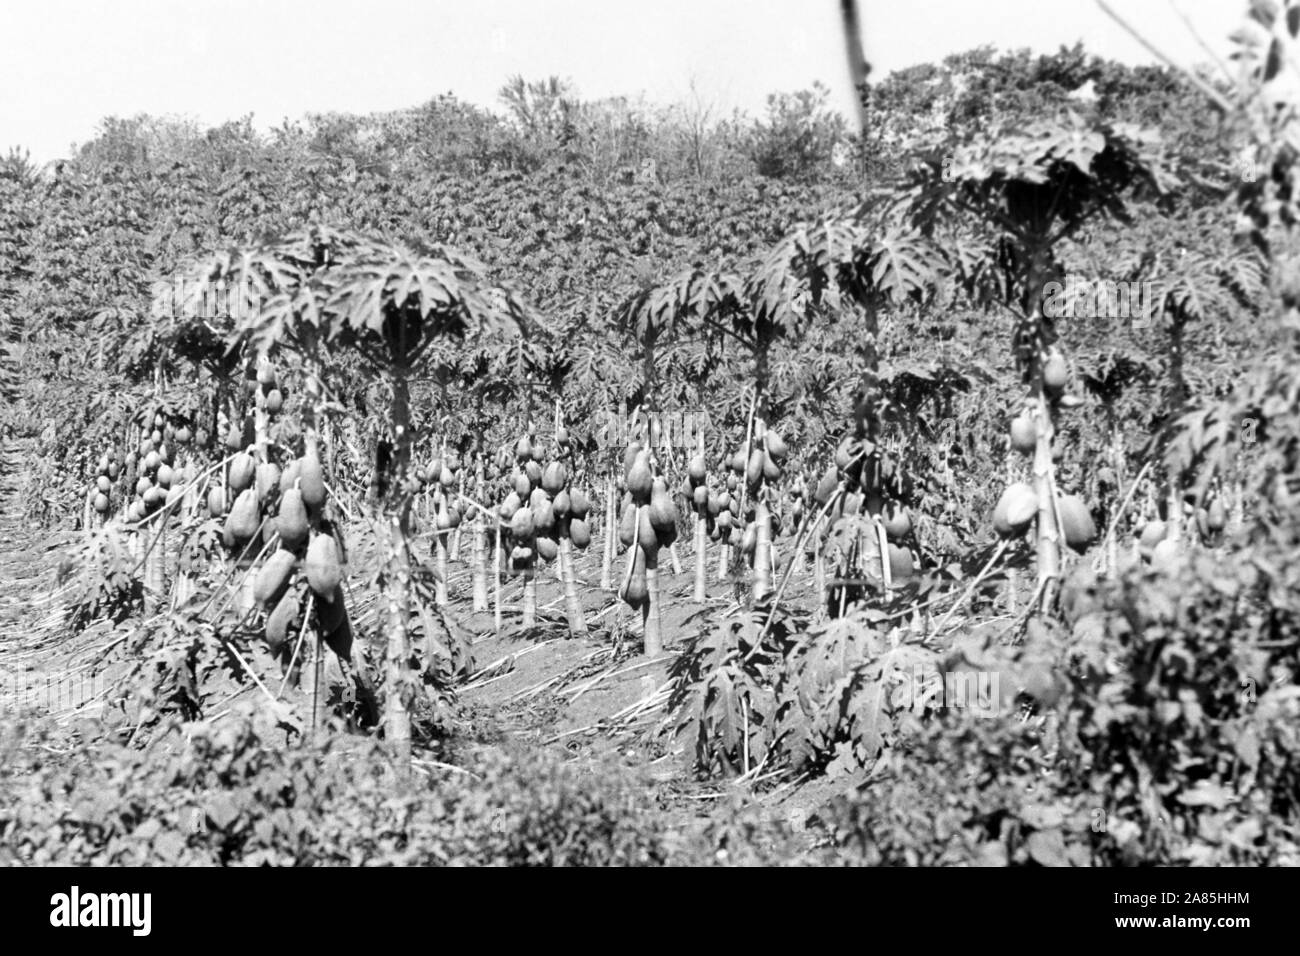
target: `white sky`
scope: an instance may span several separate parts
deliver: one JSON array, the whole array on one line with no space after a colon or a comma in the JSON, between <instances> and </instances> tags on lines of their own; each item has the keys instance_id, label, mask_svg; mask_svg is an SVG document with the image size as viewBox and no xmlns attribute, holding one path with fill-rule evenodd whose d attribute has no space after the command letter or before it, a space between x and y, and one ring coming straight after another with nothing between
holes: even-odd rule
<instances>
[{"instance_id":1,"label":"white sky","mask_svg":"<svg viewBox=\"0 0 1300 956\"><path fill-rule=\"evenodd\" d=\"M446 91L475 104L497 107L496 92L511 73L535 80L554 74L573 80L584 97L642 93L656 103L685 99L693 77L707 100L759 112L769 91L804 89L819 78L834 90L834 105L849 116L853 104L845 69L837 0L287 0L0 0L0 150L24 145L40 163L66 153L73 142L89 139L101 118L145 113L190 116L207 126L250 113L263 129L314 111L366 112L413 106ZM868 57L876 79L892 70L985 44L1045 52L1081 39L1088 50L1133 64L1153 59L1090 0L859 0ZM1244 18L1246 0L1111 0L1112 6L1181 63L1208 59L1175 11L1176 3L1218 54L1227 55L1227 35Z\"/></svg>"}]
</instances>

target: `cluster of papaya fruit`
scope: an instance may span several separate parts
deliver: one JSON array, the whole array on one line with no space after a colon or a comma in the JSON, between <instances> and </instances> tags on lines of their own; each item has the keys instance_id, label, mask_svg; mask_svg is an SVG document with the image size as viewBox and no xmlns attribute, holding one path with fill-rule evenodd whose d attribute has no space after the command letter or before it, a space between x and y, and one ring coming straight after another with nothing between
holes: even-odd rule
<instances>
[{"instance_id":1,"label":"cluster of papaya fruit","mask_svg":"<svg viewBox=\"0 0 1300 956\"><path fill-rule=\"evenodd\" d=\"M548 563L557 559L560 538L569 538L577 548L585 548L590 544L591 534L587 520L591 505L587 495L577 489L570 489L568 468L558 459L545 464L545 450L531 431L517 440L512 456L508 448L498 453L496 473L502 475L509 471L511 490L498 509L499 518L508 530L512 544L510 567L515 570L531 569L539 558ZM566 437L565 443L557 442L557 449L562 456L568 456L567 437L557 432L557 437Z\"/></svg>"},{"instance_id":2,"label":"cluster of papaya fruit","mask_svg":"<svg viewBox=\"0 0 1300 956\"><path fill-rule=\"evenodd\" d=\"M827 516L833 522L845 516L864 515L883 530L888 546L888 559L892 580L901 581L913 576L916 564L910 544L913 527L911 514L906 504L912 493L912 485L892 455L871 440L849 435L838 444L833 461L824 472L813 494L814 500L819 507L831 506ZM836 498L836 493L842 486L845 492Z\"/></svg>"},{"instance_id":3,"label":"cluster of papaya fruit","mask_svg":"<svg viewBox=\"0 0 1300 956\"><path fill-rule=\"evenodd\" d=\"M650 581L647 572L657 570L659 550L675 543L678 533L678 512L665 478L656 474L649 451L638 442L631 442L625 452L623 478L624 493L618 531L620 546L631 551L618 596L633 609L648 607L651 599Z\"/></svg>"},{"instance_id":4,"label":"cluster of papaya fruit","mask_svg":"<svg viewBox=\"0 0 1300 956\"><path fill-rule=\"evenodd\" d=\"M272 365L264 363L258 366L254 378L249 381L250 390L256 391L260 390L262 398L262 407L269 416L274 417L280 414L283 409L285 400L284 391L278 381L278 377Z\"/></svg>"},{"instance_id":5,"label":"cluster of papaya fruit","mask_svg":"<svg viewBox=\"0 0 1300 956\"><path fill-rule=\"evenodd\" d=\"M177 466L174 456L175 446L189 442L190 436L188 425L173 426L160 410L151 416L152 430L141 439L138 452L128 455L124 463L126 471L137 475L134 488L135 496L127 508L127 521L139 522L168 505L175 503L184 493L184 487L192 478L192 466ZM97 478L97 489L103 493L103 483ZM113 463L110 455L110 470ZM98 511L98 497L95 503Z\"/></svg>"},{"instance_id":6,"label":"cluster of papaya fruit","mask_svg":"<svg viewBox=\"0 0 1300 956\"><path fill-rule=\"evenodd\" d=\"M1158 567L1166 565L1173 560L1180 550L1170 522L1157 517L1145 522L1139 528L1137 546L1139 555L1150 564ZM1194 500L1184 500L1182 506L1183 516L1194 525L1202 543L1212 546L1220 542L1227 523L1227 511L1221 498L1215 497L1203 506L1198 506Z\"/></svg>"},{"instance_id":7,"label":"cluster of papaya fruit","mask_svg":"<svg viewBox=\"0 0 1300 956\"><path fill-rule=\"evenodd\" d=\"M417 477L424 487L434 490L434 518L436 530L443 533L453 530L460 526L463 518L461 510L454 497L461 474L462 466L458 457L452 453L434 457L427 466L419 471Z\"/></svg>"},{"instance_id":8,"label":"cluster of papaya fruit","mask_svg":"<svg viewBox=\"0 0 1300 956\"><path fill-rule=\"evenodd\" d=\"M99 459L91 497L92 506L97 513L101 515L108 513L110 505L110 496L114 482L120 477L122 467L119 450L115 447L105 452Z\"/></svg>"},{"instance_id":9,"label":"cluster of papaya fruit","mask_svg":"<svg viewBox=\"0 0 1300 956\"><path fill-rule=\"evenodd\" d=\"M253 456L243 451L231 463L226 482L236 497L223 526L223 542L233 549L254 541L260 531L264 543L271 551L254 578L253 599L268 612L265 630L266 641L273 655L280 655L287 645L290 632L300 624L308 590L314 595L319 633L342 658L350 653L352 636L344 599L342 561L332 522L325 517L326 490L319 456L311 447L303 456L290 462L282 472L273 462L254 463ZM214 516L221 513L222 489L215 486L209 493L208 506Z\"/></svg>"},{"instance_id":10,"label":"cluster of papaya fruit","mask_svg":"<svg viewBox=\"0 0 1300 956\"><path fill-rule=\"evenodd\" d=\"M765 483L774 484L780 480L783 474L782 466L788 455L788 447L782 438L775 430L765 429L761 421L756 419L754 440L749 443L750 449L747 458L745 447L738 449L730 459L730 469L738 478L744 478L750 494L756 494ZM729 489L735 491L736 482L729 481Z\"/></svg>"},{"instance_id":11,"label":"cluster of papaya fruit","mask_svg":"<svg viewBox=\"0 0 1300 956\"><path fill-rule=\"evenodd\" d=\"M724 541L738 548L741 542L741 536L739 515L740 505L736 492L739 480L734 473L728 475L725 487L718 489L710 488L704 477L696 477L706 470L703 456L696 456L688 465L688 478L691 506L704 520L707 533L713 541Z\"/></svg>"},{"instance_id":12,"label":"cluster of papaya fruit","mask_svg":"<svg viewBox=\"0 0 1300 956\"><path fill-rule=\"evenodd\" d=\"M1010 538L1023 534L1038 514L1040 499L1032 486L1025 482L1014 482L1006 488L998 500L993 513L993 527L1001 537ZM1078 552L1083 552L1096 541L1098 533L1089 509L1079 496L1070 494L1057 494L1055 506L1061 533L1067 545Z\"/></svg>"}]
</instances>

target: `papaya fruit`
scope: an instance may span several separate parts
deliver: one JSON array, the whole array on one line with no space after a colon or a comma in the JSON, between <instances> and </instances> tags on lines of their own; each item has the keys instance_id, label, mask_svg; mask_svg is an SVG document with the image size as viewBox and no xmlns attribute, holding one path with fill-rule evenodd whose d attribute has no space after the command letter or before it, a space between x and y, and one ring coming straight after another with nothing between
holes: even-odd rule
<instances>
[{"instance_id":1,"label":"papaya fruit","mask_svg":"<svg viewBox=\"0 0 1300 956\"><path fill-rule=\"evenodd\" d=\"M223 489L219 486L214 486L209 489L207 500L207 505L209 513L212 517L218 517L224 515L226 510L225 495Z\"/></svg>"},{"instance_id":2,"label":"papaya fruit","mask_svg":"<svg viewBox=\"0 0 1300 956\"><path fill-rule=\"evenodd\" d=\"M535 545L538 556L542 560L549 563L554 561L558 555L558 546L556 541L552 538L548 536L538 536L535 540Z\"/></svg>"},{"instance_id":3,"label":"papaya fruit","mask_svg":"<svg viewBox=\"0 0 1300 956\"><path fill-rule=\"evenodd\" d=\"M106 494L111 491L111 482L107 475L101 474L96 480L96 490L101 493Z\"/></svg>"},{"instance_id":4,"label":"papaya fruit","mask_svg":"<svg viewBox=\"0 0 1300 956\"><path fill-rule=\"evenodd\" d=\"M510 532L517 541L527 541L531 539L534 533L534 517L532 509L521 507L510 517Z\"/></svg>"},{"instance_id":5,"label":"papaya fruit","mask_svg":"<svg viewBox=\"0 0 1300 956\"><path fill-rule=\"evenodd\" d=\"M516 442L514 450L514 454L517 461L521 463L531 459L532 455L532 443L530 438L526 435L519 438Z\"/></svg>"},{"instance_id":6,"label":"papaya fruit","mask_svg":"<svg viewBox=\"0 0 1300 956\"><path fill-rule=\"evenodd\" d=\"M524 471L532 487L536 488L541 486L542 479L543 475L541 465L536 461L529 461L524 464Z\"/></svg>"},{"instance_id":7,"label":"papaya fruit","mask_svg":"<svg viewBox=\"0 0 1300 956\"><path fill-rule=\"evenodd\" d=\"M342 579L342 570L336 542L332 535L322 533L313 536L309 544L304 565L307 580L309 585L318 598L331 602L335 599L336 590Z\"/></svg>"},{"instance_id":8,"label":"papaya fruit","mask_svg":"<svg viewBox=\"0 0 1300 956\"><path fill-rule=\"evenodd\" d=\"M642 505L637 508L637 538L639 546L649 554L657 554L661 543L659 534L652 520L651 507L647 505Z\"/></svg>"},{"instance_id":9,"label":"papaya fruit","mask_svg":"<svg viewBox=\"0 0 1300 956\"><path fill-rule=\"evenodd\" d=\"M1006 489L998 501L993 514L994 529L1001 535L1006 536L1021 533L1028 527L1037 513L1038 505L1038 498L1032 487L1023 482L1015 482Z\"/></svg>"},{"instance_id":10,"label":"papaya fruit","mask_svg":"<svg viewBox=\"0 0 1300 956\"><path fill-rule=\"evenodd\" d=\"M326 491L322 467L318 455L310 448L299 461L298 481L304 505L313 513L318 513L324 505L326 498Z\"/></svg>"},{"instance_id":11,"label":"papaya fruit","mask_svg":"<svg viewBox=\"0 0 1300 956\"><path fill-rule=\"evenodd\" d=\"M750 492L757 491L764 473L765 454L761 448L754 448L751 454L745 470L745 478Z\"/></svg>"},{"instance_id":12,"label":"papaya fruit","mask_svg":"<svg viewBox=\"0 0 1300 956\"><path fill-rule=\"evenodd\" d=\"M142 465L142 470L147 474L154 474L162 463L160 456L156 450L152 450L145 455Z\"/></svg>"},{"instance_id":13,"label":"papaya fruit","mask_svg":"<svg viewBox=\"0 0 1300 956\"><path fill-rule=\"evenodd\" d=\"M307 511L302 499L301 491L297 488L290 488L281 495L277 519L277 530L284 547L290 550L295 550L307 539L309 531L309 523Z\"/></svg>"},{"instance_id":14,"label":"papaya fruit","mask_svg":"<svg viewBox=\"0 0 1300 956\"><path fill-rule=\"evenodd\" d=\"M1057 506L1062 532L1067 545L1077 551L1082 552L1096 540L1097 529L1090 513L1081 498L1075 495L1058 496Z\"/></svg>"},{"instance_id":15,"label":"papaya fruit","mask_svg":"<svg viewBox=\"0 0 1300 956\"><path fill-rule=\"evenodd\" d=\"M569 517L571 509L571 498L569 493L566 488L561 488L559 492L555 494L552 504L553 509L557 519L561 519Z\"/></svg>"},{"instance_id":16,"label":"papaya fruit","mask_svg":"<svg viewBox=\"0 0 1300 956\"><path fill-rule=\"evenodd\" d=\"M580 549L584 549L589 546L591 539L591 532L585 520L575 518L569 522L569 536L574 546Z\"/></svg>"},{"instance_id":17,"label":"papaya fruit","mask_svg":"<svg viewBox=\"0 0 1300 956\"><path fill-rule=\"evenodd\" d=\"M769 457L778 465L786 459L788 452L788 447L780 435L769 428L764 435L764 444Z\"/></svg>"},{"instance_id":18,"label":"papaya fruit","mask_svg":"<svg viewBox=\"0 0 1300 956\"><path fill-rule=\"evenodd\" d=\"M648 503L653 489L653 475L650 467L648 454L643 450L638 452L631 467L627 473L627 490L632 496L634 502L639 505Z\"/></svg>"},{"instance_id":19,"label":"papaya fruit","mask_svg":"<svg viewBox=\"0 0 1300 956\"><path fill-rule=\"evenodd\" d=\"M628 445L624 455L623 469L623 473L625 484L635 462L637 457L644 448L639 441L633 441Z\"/></svg>"},{"instance_id":20,"label":"papaya fruit","mask_svg":"<svg viewBox=\"0 0 1300 956\"><path fill-rule=\"evenodd\" d=\"M703 483L707 475L706 463L703 455L696 455L692 458L688 464L687 473L689 481L694 485L699 485Z\"/></svg>"},{"instance_id":21,"label":"papaya fruit","mask_svg":"<svg viewBox=\"0 0 1300 956\"><path fill-rule=\"evenodd\" d=\"M513 482L513 489L515 494L522 500L531 494L532 487L532 483L524 471L518 470L514 473Z\"/></svg>"},{"instance_id":22,"label":"papaya fruit","mask_svg":"<svg viewBox=\"0 0 1300 956\"><path fill-rule=\"evenodd\" d=\"M156 483L161 487L165 489L170 488L176 476L174 471L169 464L161 464L155 476Z\"/></svg>"},{"instance_id":23,"label":"papaya fruit","mask_svg":"<svg viewBox=\"0 0 1300 956\"><path fill-rule=\"evenodd\" d=\"M656 477L653 482L649 508L649 519L656 532L662 532L671 529L675 529L677 521L677 509L672 497L668 492L665 480L661 477Z\"/></svg>"},{"instance_id":24,"label":"papaya fruit","mask_svg":"<svg viewBox=\"0 0 1300 956\"><path fill-rule=\"evenodd\" d=\"M908 579L914 574L914 565L911 551L907 548L890 543L888 547L888 555L891 577L894 582L900 582Z\"/></svg>"},{"instance_id":25,"label":"papaya fruit","mask_svg":"<svg viewBox=\"0 0 1300 956\"><path fill-rule=\"evenodd\" d=\"M107 477L112 481L116 481L120 474L121 467L117 461L110 461L107 471Z\"/></svg>"},{"instance_id":26,"label":"papaya fruit","mask_svg":"<svg viewBox=\"0 0 1300 956\"><path fill-rule=\"evenodd\" d=\"M1021 414L1011 421L1010 434L1011 446L1014 450L1023 454L1030 454L1035 450L1037 439L1036 428L1032 418L1025 414Z\"/></svg>"},{"instance_id":27,"label":"papaya fruit","mask_svg":"<svg viewBox=\"0 0 1300 956\"><path fill-rule=\"evenodd\" d=\"M740 541L740 551L747 556L755 554L757 543L757 526L751 522L745 529Z\"/></svg>"},{"instance_id":28,"label":"papaya fruit","mask_svg":"<svg viewBox=\"0 0 1300 956\"><path fill-rule=\"evenodd\" d=\"M191 441L192 435L191 431L187 425L182 425L176 429L175 436L175 440L182 445L187 444Z\"/></svg>"},{"instance_id":29,"label":"papaya fruit","mask_svg":"<svg viewBox=\"0 0 1300 956\"><path fill-rule=\"evenodd\" d=\"M264 401L264 407L266 412L270 415L278 415L283 408L284 400L283 394L279 388L273 388L267 392Z\"/></svg>"},{"instance_id":30,"label":"papaya fruit","mask_svg":"<svg viewBox=\"0 0 1300 956\"><path fill-rule=\"evenodd\" d=\"M152 511L162 506L166 500L166 492L157 485L152 485L146 492L143 499L147 510Z\"/></svg>"},{"instance_id":31,"label":"papaya fruit","mask_svg":"<svg viewBox=\"0 0 1300 956\"><path fill-rule=\"evenodd\" d=\"M887 506L882 515L882 522L887 535L892 540L898 540L906 537L911 532L911 523L909 511L903 506L891 503Z\"/></svg>"},{"instance_id":32,"label":"papaya fruit","mask_svg":"<svg viewBox=\"0 0 1300 956\"><path fill-rule=\"evenodd\" d=\"M92 502L92 506L96 512L101 514L106 513L109 507L109 498L102 492L97 492L94 497Z\"/></svg>"},{"instance_id":33,"label":"papaya fruit","mask_svg":"<svg viewBox=\"0 0 1300 956\"><path fill-rule=\"evenodd\" d=\"M269 499L273 491L278 487L280 476L280 469L273 462L263 462L256 467L255 485L259 501L265 502Z\"/></svg>"},{"instance_id":34,"label":"papaya fruit","mask_svg":"<svg viewBox=\"0 0 1300 956\"><path fill-rule=\"evenodd\" d=\"M766 481L773 483L779 480L782 474L780 467L770 454L764 452L763 457L763 476Z\"/></svg>"},{"instance_id":35,"label":"papaya fruit","mask_svg":"<svg viewBox=\"0 0 1300 956\"><path fill-rule=\"evenodd\" d=\"M528 565L533 559L533 549L527 545L517 545L512 548L511 557L512 565L519 569Z\"/></svg>"},{"instance_id":36,"label":"papaya fruit","mask_svg":"<svg viewBox=\"0 0 1300 956\"><path fill-rule=\"evenodd\" d=\"M542 473L541 486L550 496L558 495L564 488L567 482L567 475L563 464L556 462L550 462Z\"/></svg>"},{"instance_id":37,"label":"papaya fruit","mask_svg":"<svg viewBox=\"0 0 1300 956\"><path fill-rule=\"evenodd\" d=\"M532 515L532 523L535 534L550 535L555 529L556 519L553 506L550 501L543 500L538 502L529 509Z\"/></svg>"},{"instance_id":38,"label":"papaya fruit","mask_svg":"<svg viewBox=\"0 0 1300 956\"><path fill-rule=\"evenodd\" d=\"M167 492L165 498L165 504L170 506L181 500L186 492L184 488L181 484L177 484L170 487Z\"/></svg>"},{"instance_id":39,"label":"papaya fruit","mask_svg":"<svg viewBox=\"0 0 1300 956\"><path fill-rule=\"evenodd\" d=\"M237 493L242 492L252 486L255 476L256 463L253 457L245 452L235 455L229 466L228 483L232 491Z\"/></svg>"},{"instance_id":40,"label":"papaya fruit","mask_svg":"<svg viewBox=\"0 0 1300 956\"><path fill-rule=\"evenodd\" d=\"M299 459L294 459L285 467L280 476L279 485L279 489L282 494L295 486L300 475L301 464Z\"/></svg>"},{"instance_id":41,"label":"papaya fruit","mask_svg":"<svg viewBox=\"0 0 1300 956\"><path fill-rule=\"evenodd\" d=\"M590 502L586 494L576 489L570 492L570 502L569 513L571 517L581 520L585 520L590 511Z\"/></svg>"},{"instance_id":42,"label":"papaya fruit","mask_svg":"<svg viewBox=\"0 0 1300 956\"><path fill-rule=\"evenodd\" d=\"M692 502L693 506L698 513L703 513L707 511L710 499L709 490L706 485L697 485L692 492Z\"/></svg>"},{"instance_id":43,"label":"papaya fruit","mask_svg":"<svg viewBox=\"0 0 1300 956\"><path fill-rule=\"evenodd\" d=\"M1064 358L1058 350L1053 349L1049 354L1042 371L1044 385L1049 391L1056 392L1064 389L1068 381L1068 367Z\"/></svg>"},{"instance_id":44,"label":"papaya fruit","mask_svg":"<svg viewBox=\"0 0 1300 956\"><path fill-rule=\"evenodd\" d=\"M1154 548L1167 537L1168 529L1166 523L1160 520L1151 520L1143 527L1139 535L1138 545L1140 554L1150 560Z\"/></svg>"},{"instance_id":45,"label":"papaya fruit","mask_svg":"<svg viewBox=\"0 0 1300 956\"><path fill-rule=\"evenodd\" d=\"M631 563L631 574L625 574L624 580L619 589L619 597L632 608L637 609L645 605L649 598L648 584L646 576L646 563L645 552L639 548L635 548L628 558Z\"/></svg>"},{"instance_id":46,"label":"papaya fruit","mask_svg":"<svg viewBox=\"0 0 1300 956\"><path fill-rule=\"evenodd\" d=\"M278 655L288 640L290 631L299 621L300 596L296 590L290 589L283 594L268 617L265 628L265 638L269 649L273 655Z\"/></svg>"},{"instance_id":47,"label":"papaya fruit","mask_svg":"<svg viewBox=\"0 0 1300 956\"><path fill-rule=\"evenodd\" d=\"M254 597L257 602L265 606L278 601L290 581L296 562L295 555L290 551L278 548L264 563L254 579Z\"/></svg>"},{"instance_id":48,"label":"papaya fruit","mask_svg":"<svg viewBox=\"0 0 1300 956\"><path fill-rule=\"evenodd\" d=\"M503 521L509 522L522 507L522 503L521 496L515 491L511 491L498 509L498 513Z\"/></svg>"},{"instance_id":49,"label":"papaya fruit","mask_svg":"<svg viewBox=\"0 0 1300 956\"><path fill-rule=\"evenodd\" d=\"M814 499L818 505L824 507L830 500L839 484L839 470L833 465L829 465L825 471L819 481L814 494Z\"/></svg>"},{"instance_id":50,"label":"papaya fruit","mask_svg":"<svg viewBox=\"0 0 1300 956\"><path fill-rule=\"evenodd\" d=\"M227 526L236 541L246 541L252 538L257 532L261 523L256 495L252 489L246 489L237 496L227 518Z\"/></svg>"}]
</instances>

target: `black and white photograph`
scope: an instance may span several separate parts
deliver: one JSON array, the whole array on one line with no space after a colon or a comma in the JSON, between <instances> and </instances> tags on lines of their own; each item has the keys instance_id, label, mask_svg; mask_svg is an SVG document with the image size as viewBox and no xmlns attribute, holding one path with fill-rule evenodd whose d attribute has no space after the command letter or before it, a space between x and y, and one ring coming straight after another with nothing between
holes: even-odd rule
<instances>
[{"instance_id":1,"label":"black and white photograph","mask_svg":"<svg viewBox=\"0 0 1300 956\"><path fill-rule=\"evenodd\" d=\"M0 0L0 865L55 879L25 921L156 939L192 868L1056 868L1092 871L1087 898L1058 892L1052 905L1114 935L1171 927L1240 941L1266 898L1228 874L1300 864L1300 0L484 0ZM1099 874L1183 870L1173 883ZM1027 893L1066 887L1044 874Z\"/></svg>"}]
</instances>

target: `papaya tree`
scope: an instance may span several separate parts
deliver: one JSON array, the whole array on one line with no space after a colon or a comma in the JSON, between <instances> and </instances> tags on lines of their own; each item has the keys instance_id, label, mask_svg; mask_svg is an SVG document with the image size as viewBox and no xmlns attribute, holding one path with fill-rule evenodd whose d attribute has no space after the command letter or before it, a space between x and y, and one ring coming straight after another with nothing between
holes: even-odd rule
<instances>
[{"instance_id":1,"label":"papaya tree","mask_svg":"<svg viewBox=\"0 0 1300 956\"><path fill-rule=\"evenodd\" d=\"M386 641L385 733L403 768L410 762L410 707L418 691L410 668L412 653L409 625L412 609L411 508L420 486L410 457L419 425L412 414L411 387L433 360L434 346L485 334L518 332L528 320L524 305L512 292L490 284L482 265L445 246L401 246L326 227L313 227L251 247L222 253L205 263L198 272L199 286L221 282L241 296L230 338L231 346L261 357L282 349L298 353L309 372L307 389L312 398L305 423L305 444L314 452L316 417L328 406L318 373L332 352L350 353L360 358L362 371L388 391L390 405L375 464L374 524L383 565L378 578Z\"/></svg>"},{"instance_id":2,"label":"papaya tree","mask_svg":"<svg viewBox=\"0 0 1300 956\"><path fill-rule=\"evenodd\" d=\"M910 170L902 194L909 218L924 235L944 238L955 279L980 302L1010 310L1015 321L1012 348L1027 388L1026 414L1032 426L1033 496L1023 496L1036 519L1037 596L1042 610L1054 601L1063 534L1053 473L1053 448L1060 411L1077 403L1077 396L1067 394L1068 366L1058 348L1053 309L1044 309L1051 283L1061 278L1059 247L1089 223L1100 220L1130 222L1133 198L1167 195L1173 183L1160 164L1158 137L1133 125L1086 120L1069 111L1062 118L1040 121L1021 129L994 131L961 143L948 138L935 143Z\"/></svg>"}]
</instances>

